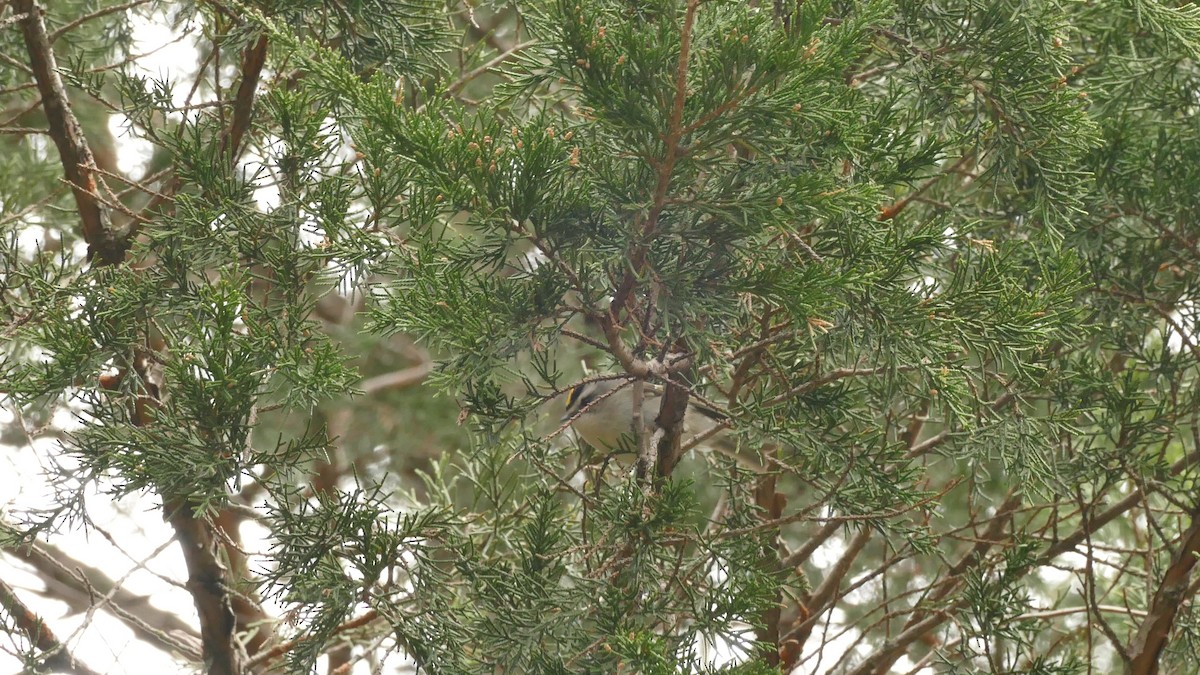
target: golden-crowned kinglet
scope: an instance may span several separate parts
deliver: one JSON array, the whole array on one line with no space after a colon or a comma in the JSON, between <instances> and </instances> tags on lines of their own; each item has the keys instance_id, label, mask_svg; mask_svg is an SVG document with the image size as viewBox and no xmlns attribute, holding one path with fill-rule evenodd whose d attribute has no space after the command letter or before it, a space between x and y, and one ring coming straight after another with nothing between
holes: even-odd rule
<instances>
[{"instance_id":1,"label":"golden-crowned kinglet","mask_svg":"<svg viewBox=\"0 0 1200 675\"><path fill-rule=\"evenodd\" d=\"M569 390L562 422L569 422L577 435L597 450L606 451L616 450L633 451L631 433L634 384L627 381L610 379L584 383ZM724 419L720 414L706 407L690 402L685 415L682 439L685 443L693 437L710 429ZM644 390L642 416L645 433L653 433L656 428L656 419L659 414L662 393L659 387L648 384Z\"/></svg>"}]
</instances>

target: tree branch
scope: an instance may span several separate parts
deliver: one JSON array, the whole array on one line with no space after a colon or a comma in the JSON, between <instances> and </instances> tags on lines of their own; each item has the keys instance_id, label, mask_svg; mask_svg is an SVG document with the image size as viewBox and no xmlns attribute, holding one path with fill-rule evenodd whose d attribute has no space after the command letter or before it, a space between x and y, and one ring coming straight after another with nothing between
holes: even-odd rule
<instances>
[{"instance_id":1,"label":"tree branch","mask_svg":"<svg viewBox=\"0 0 1200 675\"><path fill-rule=\"evenodd\" d=\"M1174 555L1155 592L1146 617L1128 650L1129 664L1126 672L1132 675L1157 675L1160 657L1167 644L1179 610L1186 596L1191 574L1200 553L1200 511L1192 513L1191 525L1182 537L1179 549Z\"/></svg>"},{"instance_id":2,"label":"tree branch","mask_svg":"<svg viewBox=\"0 0 1200 675\"><path fill-rule=\"evenodd\" d=\"M781 628L783 600L783 588L777 588L774 603L763 614L760 620L761 626L756 629L756 637L762 657L767 665L773 667L779 666L782 656ZM777 491L778 483L778 476L772 472L757 477L754 489L754 500L762 515L762 519L768 523L775 523L780 520L786 500L784 496ZM771 536L763 542L759 558L758 567L764 572L777 578L782 568L780 564L779 527L775 526L767 530Z\"/></svg>"},{"instance_id":3,"label":"tree branch","mask_svg":"<svg viewBox=\"0 0 1200 675\"><path fill-rule=\"evenodd\" d=\"M601 314L600 322L613 353L629 373L643 378L651 374L649 364L633 356L620 335L620 313L625 307L645 266L649 240L654 236L660 216L666 205L670 184L678 157L683 133L683 114L688 94L687 87L692 32L699 0L688 0L683 24L681 28L679 61L676 69L674 99L663 142L663 156L652 163L657 175L657 179L648 213L634 224L638 232L638 241L631 246L628 256L628 266L615 292L607 313Z\"/></svg>"},{"instance_id":4,"label":"tree branch","mask_svg":"<svg viewBox=\"0 0 1200 675\"><path fill-rule=\"evenodd\" d=\"M16 595L14 590L4 581L0 579L0 605L12 618L16 625L44 655L43 663L52 670L82 675L98 675L96 672L75 660L42 619L30 610Z\"/></svg>"},{"instance_id":5,"label":"tree branch","mask_svg":"<svg viewBox=\"0 0 1200 675\"><path fill-rule=\"evenodd\" d=\"M2 547L4 551L36 569L43 581L59 583L77 592L86 593L91 589L102 595L111 596L110 602L115 615L143 638L161 643L163 633L174 631L189 635L195 635L194 628L174 614L154 607L147 596L139 595L122 587L116 586L111 578L99 569L72 558L49 544L32 542L19 545L6 545ZM69 606L78 605L69 598L55 598L67 602ZM176 644L170 644L171 648L187 651ZM146 630L147 625L155 630ZM0 528L10 529L1 524Z\"/></svg>"},{"instance_id":6,"label":"tree branch","mask_svg":"<svg viewBox=\"0 0 1200 675\"><path fill-rule=\"evenodd\" d=\"M869 542L874 531L868 527L863 527L847 545L842 555L826 575L825 579L809 596L803 604L807 617L791 629L782 639L782 643L794 642L796 646L790 652L797 658L801 648L807 640L819 617L838 594L842 582L854 561ZM783 664L786 669L795 668L795 661Z\"/></svg>"},{"instance_id":7,"label":"tree branch","mask_svg":"<svg viewBox=\"0 0 1200 675\"><path fill-rule=\"evenodd\" d=\"M127 238L116 233L99 197L97 169L94 158L80 125L71 108L57 65L43 18L43 10L35 0L13 0L14 11L27 15L21 25L33 75L42 99L50 134L56 145L66 178L71 186L82 222L84 238L88 244L88 258L100 265L115 265L122 262L127 248Z\"/></svg>"},{"instance_id":8,"label":"tree branch","mask_svg":"<svg viewBox=\"0 0 1200 675\"><path fill-rule=\"evenodd\" d=\"M1060 555L1074 550L1076 546L1085 541L1088 535L1100 529L1141 502L1145 494L1140 488L1136 488L1130 494L1099 514L1089 518L1087 525L1056 541L1043 552L1036 562L1037 565L1044 565ZM1193 453L1176 461L1169 470L1169 474L1173 476L1177 475L1190 465L1197 461L1197 455Z\"/></svg>"},{"instance_id":9,"label":"tree branch","mask_svg":"<svg viewBox=\"0 0 1200 675\"><path fill-rule=\"evenodd\" d=\"M385 390L396 389L403 389L418 385L425 380L432 371L433 363L427 354L424 360L417 365L368 378L359 383L358 387L365 394L374 394Z\"/></svg>"},{"instance_id":10,"label":"tree branch","mask_svg":"<svg viewBox=\"0 0 1200 675\"><path fill-rule=\"evenodd\" d=\"M133 0L122 4L102 8L79 17L64 25L49 34L49 39L51 43L57 41L61 36L87 22L108 15L125 11L150 2L152 0Z\"/></svg>"},{"instance_id":11,"label":"tree branch","mask_svg":"<svg viewBox=\"0 0 1200 675\"><path fill-rule=\"evenodd\" d=\"M249 667L257 667L285 655L299 645L311 639L311 636L303 636L275 646L269 650L256 655L249 662ZM334 636L352 629L364 626L378 619L380 615L377 610L371 609L360 616L342 623L330 632L330 637Z\"/></svg>"},{"instance_id":12,"label":"tree branch","mask_svg":"<svg viewBox=\"0 0 1200 675\"><path fill-rule=\"evenodd\" d=\"M243 659L235 635L235 615L232 607L227 570L217 556L218 542L209 523L192 512L193 505L183 500L173 499L164 504L166 518L174 528L184 557L189 577L186 587L191 594L199 615L202 642L208 675L241 675Z\"/></svg>"},{"instance_id":13,"label":"tree branch","mask_svg":"<svg viewBox=\"0 0 1200 675\"><path fill-rule=\"evenodd\" d=\"M935 604L945 599L958 587L961 577L970 569L982 563L988 550L1001 540L1001 536L1009 523L1010 517L1020 505L1022 498L1019 492L1013 492L990 520L988 527L972 549L951 567L937 590L919 604L933 609L917 609L913 611L900 635L887 643L851 671L853 675L884 675L890 671L891 667L906 651L910 644L941 624L966 602L966 598L960 598L945 608L937 609Z\"/></svg>"},{"instance_id":14,"label":"tree branch","mask_svg":"<svg viewBox=\"0 0 1200 675\"><path fill-rule=\"evenodd\" d=\"M242 55L241 70L243 76L235 96L232 119L226 134L222 138L221 152L229 152L231 164L235 163L243 137L249 128L253 109L254 97L267 54L268 41L265 33L252 45L246 48Z\"/></svg>"}]
</instances>

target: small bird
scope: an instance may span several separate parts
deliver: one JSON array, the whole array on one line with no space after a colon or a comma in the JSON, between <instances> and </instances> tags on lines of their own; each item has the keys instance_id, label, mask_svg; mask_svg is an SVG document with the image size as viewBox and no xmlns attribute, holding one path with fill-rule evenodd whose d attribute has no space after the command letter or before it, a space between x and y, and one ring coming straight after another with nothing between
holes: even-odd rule
<instances>
[{"instance_id":1,"label":"small bird","mask_svg":"<svg viewBox=\"0 0 1200 675\"><path fill-rule=\"evenodd\" d=\"M603 451L637 452L632 446L631 426L633 407L633 386L631 382L618 380L599 380L584 383L569 390L566 400L566 410L560 420L565 423L569 422L577 435L594 448ZM697 435L703 433L725 419L721 414L706 407L690 403L685 414L682 438L684 442ZM646 387L643 399L642 419L646 434L654 432L662 398L661 388L652 385Z\"/></svg>"}]
</instances>

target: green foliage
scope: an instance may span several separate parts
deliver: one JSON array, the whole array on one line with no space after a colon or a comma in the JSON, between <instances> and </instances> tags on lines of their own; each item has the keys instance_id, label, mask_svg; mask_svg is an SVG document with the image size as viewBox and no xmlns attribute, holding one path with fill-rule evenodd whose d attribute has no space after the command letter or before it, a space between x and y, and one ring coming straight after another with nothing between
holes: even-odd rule
<instances>
[{"instance_id":1,"label":"green foliage","mask_svg":"<svg viewBox=\"0 0 1200 675\"><path fill-rule=\"evenodd\" d=\"M97 67L130 55L132 12L113 3L65 3L46 11L49 30L96 11L54 45L88 137L116 110L156 150L146 175L121 177L105 167L97 194L129 256L120 266L89 261L55 143L24 130L37 103L22 68L0 63L0 97L16 132L0 137L1 394L13 417L3 441L73 420L54 453L56 501L50 508L17 506L24 538L89 518L80 484L117 496L146 493L210 523L256 510L267 531L263 563L252 568L232 541L215 545L246 594L278 602L288 620L268 630L287 645L287 670L306 673L343 638L375 655L395 650L427 672L886 672L918 664L942 672L1077 673L1131 657L1144 617L1167 611L1155 591L1200 517L1195 497L1200 238L1200 125L1195 114L1198 11L1154 2L881 1L756 4L730 0L555 1L467 5L420 2L258 2L206 5L193 18L201 65L154 78L125 66ZM669 385L730 429L649 473L574 441L558 415L583 361L589 369ZM1194 616L1174 614L1165 667L1195 661ZM0 51L25 55L18 31L4 30ZM1083 589L1054 575L1062 567L1086 580ZM261 78L242 69L263 57Z\"/></svg>"}]
</instances>

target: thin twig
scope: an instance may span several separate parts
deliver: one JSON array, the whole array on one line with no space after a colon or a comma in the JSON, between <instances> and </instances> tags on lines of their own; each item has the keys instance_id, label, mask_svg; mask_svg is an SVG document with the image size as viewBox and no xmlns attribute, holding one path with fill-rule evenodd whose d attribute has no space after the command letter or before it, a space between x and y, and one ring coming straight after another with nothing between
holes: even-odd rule
<instances>
[{"instance_id":1,"label":"thin twig","mask_svg":"<svg viewBox=\"0 0 1200 675\"><path fill-rule=\"evenodd\" d=\"M384 390L403 389L415 386L424 381L432 371L433 364L432 359L426 358L418 365L372 377L362 381L357 387L365 394L374 394Z\"/></svg>"},{"instance_id":2,"label":"thin twig","mask_svg":"<svg viewBox=\"0 0 1200 675\"><path fill-rule=\"evenodd\" d=\"M255 656L247 661L247 667L252 669L276 659L286 654L299 645L312 639L312 636L302 636L295 639L285 642ZM329 638L344 632L367 625L380 617L379 612L373 609L368 611L361 616L342 623L329 632Z\"/></svg>"},{"instance_id":3,"label":"thin twig","mask_svg":"<svg viewBox=\"0 0 1200 675\"><path fill-rule=\"evenodd\" d=\"M123 4L106 7L84 15L66 24L52 32L49 37L51 43L57 41L62 35L87 22L101 17L134 8L140 5L149 3L152 0L133 0Z\"/></svg>"},{"instance_id":4,"label":"thin twig","mask_svg":"<svg viewBox=\"0 0 1200 675\"><path fill-rule=\"evenodd\" d=\"M528 41L516 45L502 52L487 62L464 74L454 82L450 84L446 91L447 95L451 95L455 94L478 76L496 67L507 60L514 54L536 44L536 41Z\"/></svg>"}]
</instances>

